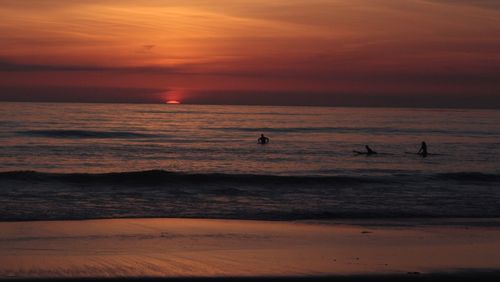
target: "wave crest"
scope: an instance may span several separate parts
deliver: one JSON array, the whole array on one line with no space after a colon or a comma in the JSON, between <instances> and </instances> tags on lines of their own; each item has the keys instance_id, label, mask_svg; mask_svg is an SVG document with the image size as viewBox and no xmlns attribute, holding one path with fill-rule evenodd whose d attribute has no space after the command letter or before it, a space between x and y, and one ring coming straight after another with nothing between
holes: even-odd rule
<instances>
[{"instance_id":1,"label":"wave crest","mask_svg":"<svg viewBox=\"0 0 500 282\"><path fill-rule=\"evenodd\" d=\"M382 183L400 183L421 181L425 179L430 180L439 181L500 182L500 174L488 174L476 172L464 172L440 173L427 175L423 174L395 174L388 176L292 176L253 174L229 174L213 173L197 174L191 173L173 172L161 170L149 170L145 171L120 172L104 173L50 173L31 171L20 171L0 172L0 180L58 181L60 182L83 183L111 183L135 185L139 185L162 184L180 182L188 182L193 184L200 183L240 183L246 185L278 185L283 184L292 185L315 184L359 184Z\"/></svg>"}]
</instances>

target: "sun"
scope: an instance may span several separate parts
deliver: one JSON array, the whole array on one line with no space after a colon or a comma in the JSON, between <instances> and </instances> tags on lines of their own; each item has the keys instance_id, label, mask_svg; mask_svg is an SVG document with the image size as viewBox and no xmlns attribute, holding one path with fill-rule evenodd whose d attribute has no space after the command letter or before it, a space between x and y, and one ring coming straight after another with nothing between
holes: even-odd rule
<instances>
[{"instance_id":1,"label":"sun","mask_svg":"<svg viewBox=\"0 0 500 282\"><path fill-rule=\"evenodd\" d=\"M180 101L176 100L170 100L166 101L166 104L181 104Z\"/></svg>"},{"instance_id":2,"label":"sun","mask_svg":"<svg viewBox=\"0 0 500 282\"><path fill-rule=\"evenodd\" d=\"M183 99L183 91L181 90L169 90L165 92L164 92L162 96L163 96L163 100L165 104L169 104L174 105L182 104L181 102Z\"/></svg>"}]
</instances>

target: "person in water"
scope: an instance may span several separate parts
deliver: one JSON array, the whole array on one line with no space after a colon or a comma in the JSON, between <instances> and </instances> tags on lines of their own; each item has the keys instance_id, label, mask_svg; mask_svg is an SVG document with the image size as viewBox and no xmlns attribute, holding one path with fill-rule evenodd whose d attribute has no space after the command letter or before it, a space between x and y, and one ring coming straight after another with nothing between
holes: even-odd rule
<instances>
[{"instance_id":1,"label":"person in water","mask_svg":"<svg viewBox=\"0 0 500 282\"><path fill-rule=\"evenodd\" d=\"M258 138L258 144L268 144L270 140L268 137L264 136L264 134L260 134L262 135Z\"/></svg>"},{"instance_id":2,"label":"person in water","mask_svg":"<svg viewBox=\"0 0 500 282\"><path fill-rule=\"evenodd\" d=\"M372 155L377 154L377 152L373 150L367 145L365 145L366 151L367 152L356 151L352 151L355 153L365 155Z\"/></svg>"},{"instance_id":3,"label":"person in water","mask_svg":"<svg viewBox=\"0 0 500 282\"><path fill-rule=\"evenodd\" d=\"M427 145L425 141L424 140L421 144L421 147L419 151L418 150L418 154L422 156L423 158L427 157L428 153L427 149Z\"/></svg>"},{"instance_id":4,"label":"person in water","mask_svg":"<svg viewBox=\"0 0 500 282\"><path fill-rule=\"evenodd\" d=\"M366 150L367 150L366 154L369 155L377 154L377 152L372 150L368 145L365 145Z\"/></svg>"}]
</instances>

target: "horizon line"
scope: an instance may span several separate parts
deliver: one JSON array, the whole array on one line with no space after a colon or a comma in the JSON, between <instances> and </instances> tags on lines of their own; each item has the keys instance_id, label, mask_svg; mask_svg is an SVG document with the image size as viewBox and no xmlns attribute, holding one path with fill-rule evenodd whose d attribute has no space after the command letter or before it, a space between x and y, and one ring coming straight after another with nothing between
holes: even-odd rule
<instances>
[{"instance_id":1,"label":"horizon line","mask_svg":"<svg viewBox=\"0 0 500 282\"><path fill-rule=\"evenodd\" d=\"M37 101L1 100L0 98L0 103L17 103L50 104L109 104L138 105L163 105L172 107L179 106L243 106L241 107L250 106L273 107L304 107L327 108L362 108L395 109L399 108L404 109L436 109L451 110L455 109L470 110L491 110L496 111L500 110L500 107L481 107L473 106L469 107L449 106L416 106L394 105L389 105L383 106L375 105L371 106L365 105L324 105L306 104L302 105L270 104L263 104L257 103L253 104L213 103L186 103L182 102L178 104L170 104L158 102L159 103L147 102L148 101L142 102L112 101L106 102L108 101Z\"/></svg>"}]
</instances>

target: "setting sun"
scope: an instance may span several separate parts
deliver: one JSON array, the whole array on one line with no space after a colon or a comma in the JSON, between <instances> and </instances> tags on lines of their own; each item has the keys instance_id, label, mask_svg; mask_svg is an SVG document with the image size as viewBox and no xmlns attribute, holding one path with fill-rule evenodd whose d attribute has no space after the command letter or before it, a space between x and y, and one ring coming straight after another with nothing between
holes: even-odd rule
<instances>
[{"instance_id":1,"label":"setting sun","mask_svg":"<svg viewBox=\"0 0 500 282\"><path fill-rule=\"evenodd\" d=\"M168 104L181 104L179 101L175 100L169 100L165 103Z\"/></svg>"}]
</instances>

